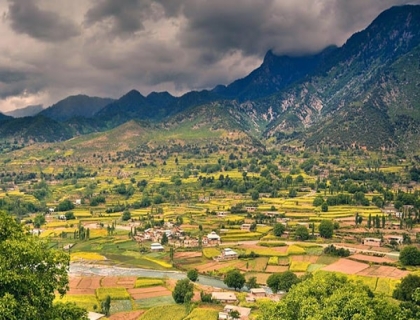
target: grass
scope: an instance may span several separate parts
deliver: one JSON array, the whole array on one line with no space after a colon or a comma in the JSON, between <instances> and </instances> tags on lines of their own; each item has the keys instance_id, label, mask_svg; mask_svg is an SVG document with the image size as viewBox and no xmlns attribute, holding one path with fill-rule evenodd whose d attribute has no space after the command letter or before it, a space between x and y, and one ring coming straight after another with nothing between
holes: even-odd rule
<instances>
[{"instance_id":1,"label":"grass","mask_svg":"<svg viewBox=\"0 0 420 320\"><path fill-rule=\"evenodd\" d=\"M293 272L306 272L310 264L310 262L304 261L292 261L290 265L290 266L289 270Z\"/></svg>"},{"instance_id":2,"label":"grass","mask_svg":"<svg viewBox=\"0 0 420 320\"><path fill-rule=\"evenodd\" d=\"M295 245L292 245L288 247L287 251L287 255L299 255L306 254L306 253L305 249L304 249L299 246Z\"/></svg>"},{"instance_id":3,"label":"grass","mask_svg":"<svg viewBox=\"0 0 420 320\"><path fill-rule=\"evenodd\" d=\"M95 295L68 295L68 294L61 298L57 296L54 301L55 303L60 302L65 303L70 302L74 303L80 307L84 308L90 311L93 311L95 305L99 308L100 305Z\"/></svg>"},{"instance_id":4,"label":"grass","mask_svg":"<svg viewBox=\"0 0 420 320\"><path fill-rule=\"evenodd\" d=\"M155 278L138 278L135 283L135 288L151 287L154 286L163 285L164 283L165 282L161 279Z\"/></svg>"},{"instance_id":5,"label":"grass","mask_svg":"<svg viewBox=\"0 0 420 320\"><path fill-rule=\"evenodd\" d=\"M134 303L136 307L136 308L143 309L147 309L162 305L165 305L174 304L175 302L172 297L173 296L162 296L160 297L155 297L143 299L135 300Z\"/></svg>"},{"instance_id":6,"label":"grass","mask_svg":"<svg viewBox=\"0 0 420 320\"><path fill-rule=\"evenodd\" d=\"M154 307L145 312L138 320L157 320L155 319L164 320L180 320L184 319L187 315L186 309L184 305L168 305L166 306L160 306Z\"/></svg>"},{"instance_id":7,"label":"grass","mask_svg":"<svg viewBox=\"0 0 420 320\"><path fill-rule=\"evenodd\" d=\"M116 287L114 288L98 288L96 289L96 293L98 300L102 301L106 299L107 296L111 296L111 300L126 300L130 298L129 294L125 288Z\"/></svg>"},{"instance_id":8,"label":"grass","mask_svg":"<svg viewBox=\"0 0 420 320\"><path fill-rule=\"evenodd\" d=\"M209 248L204 248L203 251L203 255L208 259L212 259L212 258L220 255L220 251L218 249L211 247Z\"/></svg>"},{"instance_id":9,"label":"grass","mask_svg":"<svg viewBox=\"0 0 420 320\"><path fill-rule=\"evenodd\" d=\"M92 261L101 261L106 260L106 256L105 258L104 256L94 252L73 252L75 253L71 253L70 258L71 261L85 260Z\"/></svg>"},{"instance_id":10,"label":"grass","mask_svg":"<svg viewBox=\"0 0 420 320\"><path fill-rule=\"evenodd\" d=\"M208 320L213 319L217 319L218 315L218 311L213 309L203 308L196 308L183 320L201 320L206 319Z\"/></svg>"},{"instance_id":11,"label":"grass","mask_svg":"<svg viewBox=\"0 0 420 320\"><path fill-rule=\"evenodd\" d=\"M110 312L112 314L120 312L129 311L133 310L132 309L132 305L131 300L113 300L115 301L111 301L111 305Z\"/></svg>"}]
</instances>

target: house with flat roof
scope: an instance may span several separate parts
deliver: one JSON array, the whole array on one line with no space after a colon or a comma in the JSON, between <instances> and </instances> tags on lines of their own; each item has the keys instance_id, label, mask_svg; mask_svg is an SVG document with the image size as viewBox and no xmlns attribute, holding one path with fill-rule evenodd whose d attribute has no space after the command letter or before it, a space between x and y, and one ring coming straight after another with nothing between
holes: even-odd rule
<instances>
[{"instance_id":1,"label":"house with flat roof","mask_svg":"<svg viewBox=\"0 0 420 320\"><path fill-rule=\"evenodd\" d=\"M363 245L371 246L380 247L381 245L382 240L378 238L364 238L363 241Z\"/></svg>"},{"instance_id":2,"label":"house with flat roof","mask_svg":"<svg viewBox=\"0 0 420 320\"><path fill-rule=\"evenodd\" d=\"M217 301L223 303L235 303L238 301L236 296L234 293L230 292L212 292L212 300Z\"/></svg>"},{"instance_id":3,"label":"house with flat roof","mask_svg":"<svg viewBox=\"0 0 420 320\"><path fill-rule=\"evenodd\" d=\"M152 243L151 246L151 251L153 252L160 251L164 251L164 247L159 243Z\"/></svg>"}]
</instances>

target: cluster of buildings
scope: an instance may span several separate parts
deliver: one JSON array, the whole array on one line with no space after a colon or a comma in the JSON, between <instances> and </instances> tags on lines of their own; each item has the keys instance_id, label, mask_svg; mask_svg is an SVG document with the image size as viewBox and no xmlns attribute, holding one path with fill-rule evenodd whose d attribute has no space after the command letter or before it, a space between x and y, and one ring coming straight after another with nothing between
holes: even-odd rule
<instances>
[{"instance_id":1,"label":"cluster of buildings","mask_svg":"<svg viewBox=\"0 0 420 320\"><path fill-rule=\"evenodd\" d=\"M151 247L151 251L162 251L165 249L161 245L162 239L165 233L168 240L168 244L176 248L191 248L203 246L218 246L221 242L221 238L216 232L212 232L205 236L200 239L197 237L193 237L186 235L182 229L167 222L163 228L155 227L147 229L142 232L135 235L134 238L137 242L142 243L146 241L152 242Z\"/></svg>"}]
</instances>

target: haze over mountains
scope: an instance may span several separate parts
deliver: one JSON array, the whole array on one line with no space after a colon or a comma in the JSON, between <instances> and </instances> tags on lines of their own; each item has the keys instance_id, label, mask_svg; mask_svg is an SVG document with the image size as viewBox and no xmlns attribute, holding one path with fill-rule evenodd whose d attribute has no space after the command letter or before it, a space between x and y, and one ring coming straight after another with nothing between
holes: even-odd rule
<instances>
[{"instance_id":1,"label":"haze over mountains","mask_svg":"<svg viewBox=\"0 0 420 320\"><path fill-rule=\"evenodd\" d=\"M267 53L261 66L242 79L237 80L226 86L220 85L211 90L194 91L176 98L166 92L154 93L145 96L133 89L117 100L80 95L69 97L40 112L34 117L15 119L0 114L0 137L27 141L59 141L83 134L108 130L134 119L145 121L164 126L169 123L175 127L184 120L192 121L195 115L206 113L219 115L217 128L242 131L263 143L268 137L275 137L279 142L297 138L306 145L315 147L325 143L343 147L364 146L371 148L412 148L418 146L420 114L420 6L408 5L389 9L383 12L364 30L355 34L341 47L329 47L318 54L298 57L278 56L271 51ZM8 114L18 117L17 112Z\"/></svg>"}]
</instances>

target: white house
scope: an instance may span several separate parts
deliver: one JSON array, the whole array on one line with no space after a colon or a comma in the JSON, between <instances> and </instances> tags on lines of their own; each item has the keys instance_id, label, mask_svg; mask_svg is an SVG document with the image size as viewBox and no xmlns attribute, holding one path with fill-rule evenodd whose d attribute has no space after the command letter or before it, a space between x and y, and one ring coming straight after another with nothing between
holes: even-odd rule
<instances>
[{"instance_id":1,"label":"white house","mask_svg":"<svg viewBox=\"0 0 420 320\"><path fill-rule=\"evenodd\" d=\"M212 300L224 303L234 303L238 301L236 296L234 293L230 292L212 292Z\"/></svg>"},{"instance_id":2,"label":"white house","mask_svg":"<svg viewBox=\"0 0 420 320\"><path fill-rule=\"evenodd\" d=\"M152 243L151 246L151 251L163 251L164 249L164 247L159 243Z\"/></svg>"},{"instance_id":3,"label":"white house","mask_svg":"<svg viewBox=\"0 0 420 320\"><path fill-rule=\"evenodd\" d=\"M213 231L212 233L211 231L211 233L207 235L207 240L208 238L209 242L213 242L214 241L219 242L220 240L220 236L216 234L217 233Z\"/></svg>"}]
</instances>

